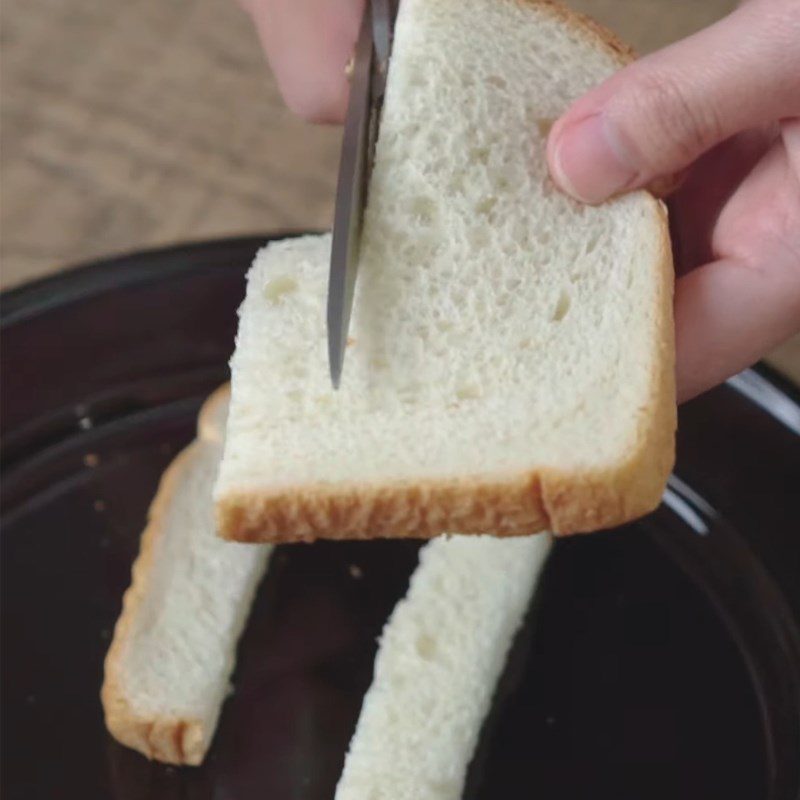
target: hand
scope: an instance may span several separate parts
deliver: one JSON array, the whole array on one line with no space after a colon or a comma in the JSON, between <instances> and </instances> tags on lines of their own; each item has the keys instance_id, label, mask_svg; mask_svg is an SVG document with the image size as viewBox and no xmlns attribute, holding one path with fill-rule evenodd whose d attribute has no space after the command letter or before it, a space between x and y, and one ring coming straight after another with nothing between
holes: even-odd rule
<instances>
[{"instance_id":1,"label":"hand","mask_svg":"<svg viewBox=\"0 0 800 800\"><path fill-rule=\"evenodd\" d=\"M549 138L548 159L553 180L566 192L585 202L598 203L613 195L644 186L653 187L677 172L685 172L683 184L669 200L677 272L675 307L678 399L684 400L699 394L750 364L800 328L800 2L796 0L750 0L726 18L703 31L627 67L577 101L554 126ZM348 87L343 70L353 51L364 0L241 0L254 18L282 94L291 109L311 121L340 122L345 114Z\"/></svg>"},{"instance_id":2,"label":"hand","mask_svg":"<svg viewBox=\"0 0 800 800\"><path fill-rule=\"evenodd\" d=\"M346 67L354 52L365 0L238 0L254 21L258 34L282 96L290 110L307 121L323 123L341 123L345 116L349 86L346 76Z\"/></svg>"},{"instance_id":3,"label":"hand","mask_svg":"<svg viewBox=\"0 0 800 800\"><path fill-rule=\"evenodd\" d=\"M675 300L678 399L686 400L739 371L800 329L800 2L796 0L750 0L722 21L697 34L630 65L578 100L554 126L547 146L552 177L563 190L585 202L598 203L615 194L651 184L674 173L687 170L683 186L670 197L671 224L678 277Z\"/></svg>"}]
</instances>

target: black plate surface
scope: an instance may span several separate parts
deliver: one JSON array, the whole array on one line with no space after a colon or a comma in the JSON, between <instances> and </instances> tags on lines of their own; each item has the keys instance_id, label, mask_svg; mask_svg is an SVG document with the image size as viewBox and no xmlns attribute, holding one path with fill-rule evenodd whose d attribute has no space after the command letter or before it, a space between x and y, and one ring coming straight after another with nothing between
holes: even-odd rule
<instances>
[{"instance_id":1,"label":"black plate surface","mask_svg":"<svg viewBox=\"0 0 800 800\"><path fill-rule=\"evenodd\" d=\"M418 545L404 541L283 547L275 555L241 644L235 693L227 703L208 761L200 769L177 769L151 763L113 742L104 731L98 694L104 657L152 494L162 469L194 433L195 415L204 396L225 378L245 269L262 240L247 238L144 253L81 268L3 295L2 670L2 785L5 799L89 798L330 799L371 672L377 634L413 570ZM678 465L663 505L649 518L618 531L561 541L556 546L511 657L469 774L469 798L602 798L794 800L800 783L800 529L797 508L800 479L800 408L795 390L761 368L681 408ZM364 571L361 580L351 577L353 563Z\"/></svg>"}]
</instances>

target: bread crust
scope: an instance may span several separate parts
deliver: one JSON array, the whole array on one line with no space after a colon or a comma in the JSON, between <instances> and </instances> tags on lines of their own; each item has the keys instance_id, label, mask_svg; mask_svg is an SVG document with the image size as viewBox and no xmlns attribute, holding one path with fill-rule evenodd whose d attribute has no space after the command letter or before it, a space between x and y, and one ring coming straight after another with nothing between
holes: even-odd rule
<instances>
[{"instance_id":1,"label":"bread crust","mask_svg":"<svg viewBox=\"0 0 800 800\"><path fill-rule=\"evenodd\" d=\"M217 423L221 406L229 399L229 386L225 385L214 392L205 402L198 416L198 436L172 462L162 476L158 489L149 509L147 524L141 538L139 554L132 568L132 582L123 597L121 613L115 626L112 642L104 663L104 680L101 691L106 727L117 741L140 752L148 758L176 765L199 765L203 761L217 721L164 715L144 714L131 705L124 685L122 664L127 650L133 646L133 626L140 607L149 590L156 545L163 534L165 509L169 506L190 462L201 457L203 450L211 444L221 443L223 434Z\"/></svg>"}]
</instances>

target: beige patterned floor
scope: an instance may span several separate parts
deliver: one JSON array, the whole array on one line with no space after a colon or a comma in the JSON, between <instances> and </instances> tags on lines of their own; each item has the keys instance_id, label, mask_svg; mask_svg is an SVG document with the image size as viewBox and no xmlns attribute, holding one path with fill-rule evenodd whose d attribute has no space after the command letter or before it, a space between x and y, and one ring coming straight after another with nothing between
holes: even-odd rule
<instances>
[{"instance_id":1,"label":"beige patterned floor","mask_svg":"<svg viewBox=\"0 0 800 800\"><path fill-rule=\"evenodd\" d=\"M337 130L306 126L284 111L247 20L231 0L2 0L2 104L0 108L0 252L3 286L7 287L79 261L122 251L184 240L284 228L322 228L330 224L338 142ZM652 49L710 23L733 6L735 0L572 0L573 5L607 23L642 52ZM794 344L782 359L800 380L800 344Z\"/></svg>"}]
</instances>

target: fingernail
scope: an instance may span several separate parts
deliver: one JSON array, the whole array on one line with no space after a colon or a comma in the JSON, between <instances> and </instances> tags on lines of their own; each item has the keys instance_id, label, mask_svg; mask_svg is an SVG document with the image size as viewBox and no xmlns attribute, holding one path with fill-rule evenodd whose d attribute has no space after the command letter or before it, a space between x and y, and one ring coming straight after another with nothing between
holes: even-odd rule
<instances>
[{"instance_id":1,"label":"fingernail","mask_svg":"<svg viewBox=\"0 0 800 800\"><path fill-rule=\"evenodd\" d=\"M632 184L638 175L636 169L628 162L605 117L600 113L585 118L567 127L558 134L553 153L553 168L555 181L563 190L577 199L590 204L600 203Z\"/></svg>"}]
</instances>

